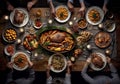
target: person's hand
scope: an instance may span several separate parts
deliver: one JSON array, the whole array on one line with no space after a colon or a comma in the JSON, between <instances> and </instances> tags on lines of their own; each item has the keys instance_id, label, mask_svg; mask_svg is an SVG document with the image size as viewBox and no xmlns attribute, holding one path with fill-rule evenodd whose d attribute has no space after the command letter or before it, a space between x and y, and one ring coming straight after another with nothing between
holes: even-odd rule
<instances>
[{"instance_id":1,"label":"person's hand","mask_svg":"<svg viewBox=\"0 0 120 84\"><path fill-rule=\"evenodd\" d=\"M70 60L67 62L67 66L70 67L73 65L71 61Z\"/></svg>"},{"instance_id":2,"label":"person's hand","mask_svg":"<svg viewBox=\"0 0 120 84\"><path fill-rule=\"evenodd\" d=\"M106 14L108 10L106 6L103 6L103 10L105 14Z\"/></svg>"},{"instance_id":3,"label":"person's hand","mask_svg":"<svg viewBox=\"0 0 120 84\"><path fill-rule=\"evenodd\" d=\"M72 26L72 31L76 33L78 33L79 32L79 28L78 23L74 23L73 28Z\"/></svg>"},{"instance_id":4,"label":"person's hand","mask_svg":"<svg viewBox=\"0 0 120 84\"><path fill-rule=\"evenodd\" d=\"M32 67L33 66L33 62L29 61L28 60L29 67Z\"/></svg>"},{"instance_id":5,"label":"person's hand","mask_svg":"<svg viewBox=\"0 0 120 84\"><path fill-rule=\"evenodd\" d=\"M51 65L49 63L46 68L47 79L48 78L50 77L50 71Z\"/></svg>"},{"instance_id":6,"label":"person's hand","mask_svg":"<svg viewBox=\"0 0 120 84\"><path fill-rule=\"evenodd\" d=\"M108 63L111 63L111 58L110 57L106 57Z\"/></svg>"},{"instance_id":7,"label":"person's hand","mask_svg":"<svg viewBox=\"0 0 120 84\"><path fill-rule=\"evenodd\" d=\"M89 58L85 61L88 63L92 62L91 61L91 57L87 57Z\"/></svg>"},{"instance_id":8,"label":"person's hand","mask_svg":"<svg viewBox=\"0 0 120 84\"><path fill-rule=\"evenodd\" d=\"M82 18L83 17L84 17L86 7L85 9L85 7L81 7L78 12Z\"/></svg>"},{"instance_id":9,"label":"person's hand","mask_svg":"<svg viewBox=\"0 0 120 84\"><path fill-rule=\"evenodd\" d=\"M46 68L47 71L50 71L51 65L49 63Z\"/></svg>"},{"instance_id":10,"label":"person's hand","mask_svg":"<svg viewBox=\"0 0 120 84\"><path fill-rule=\"evenodd\" d=\"M28 10L30 10L34 4L32 1L30 2L28 2L27 7Z\"/></svg>"},{"instance_id":11,"label":"person's hand","mask_svg":"<svg viewBox=\"0 0 120 84\"><path fill-rule=\"evenodd\" d=\"M56 12L54 6L51 10L51 13L53 17L56 17Z\"/></svg>"},{"instance_id":12,"label":"person's hand","mask_svg":"<svg viewBox=\"0 0 120 84\"><path fill-rule=\"evenodd\" d=\"M8 62L7 65L7 67L13 69L13 62Z\"/></svg>"},{"instance_id":13,"label":"person's hand","mask_svg":"<svg viewBox=\"0 0 120 84\"><path fill-rule=\"evenodd\" d=\"M74 10L74 8L71 2L68 1L68 2L67 4L69 9L72 13Z\"/></svg>"},{"instance_id":14,"label":"person's hand","mask_svg":"<svg viewBox=\"0 0 120 84\"><path fill-rule=\"evenodd\" d=\"M70 70L71 72L70 68L73 64L72 63L70 60L68 61L67 62L67 67L68 65L67 69L67 73L70 74Z\"/></svg>"},{"instance_id":15,"label":"person's hand","mask_svg":"<svg viewBox=\"0 0 120 84\"><path fill-rule=\"evenodd\" d=\"M8 4L8 8L7 6L8 11L13 11L14 9L14 7L10 4Z\"/></svg>"}]
</instances>

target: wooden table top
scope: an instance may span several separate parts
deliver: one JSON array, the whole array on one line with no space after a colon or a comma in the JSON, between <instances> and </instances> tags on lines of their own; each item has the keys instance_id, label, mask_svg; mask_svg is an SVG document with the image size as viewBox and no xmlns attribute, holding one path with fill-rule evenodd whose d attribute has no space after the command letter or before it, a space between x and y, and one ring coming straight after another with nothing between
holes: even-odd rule
<instances>
[{"instance_id":1,"label":"wooden table top","mask_svg":"<svg viewBox=\"0 0 120 84\"><path fill-rule=\"evenodd\" d=\"M33 60L34 65L33 68L35 71L45 71L46 69L46 68L48 61L49 57L45 56L47 57L42 58L44 59L37 60ZM32 8L30 12L29 12L31 20L32 19L34 19L34 15L35 16L38 9L40 9L42 11L41 16L43 18L47 17L45 15L46 11L50 11L50 9L48 8L33 8L33 10ZM73 68L72 66L72 71L81 71L85 63L85 60L77 60L74 64ZM120 67L120 63L119 60L120 58L119 57L118 55L116 58L119 58L119 59L117 59L112 61L115 66L119 69L120 69L119 65ZM3 51L5 45L2 43L2 40L0 41L1 43L0 43L2 47L3 45L2 49L0 49L1 54L4 56ZM78 9L79 8L75 8L75 13L73 13L70 20L72 20L74 16L76 16ZM0 26L4 27L6 25L3 25L7 23L5 23ZM113 19L116 21L119 19L117 18ZM117 24L117 28L118 30L118 26ZM1 30L3 29L1 28L0 28ZM118 37L117 38L118 40Z\"/></svg>"}]
</instances>

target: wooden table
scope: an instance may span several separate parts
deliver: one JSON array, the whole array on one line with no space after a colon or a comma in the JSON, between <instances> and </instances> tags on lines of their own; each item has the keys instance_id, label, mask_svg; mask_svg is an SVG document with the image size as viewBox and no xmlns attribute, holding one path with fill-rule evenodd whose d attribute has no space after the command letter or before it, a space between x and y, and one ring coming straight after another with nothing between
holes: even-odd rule
<instances>
[{"instance_id":1,"label":"wooden table","mask_svg":"<svg viewBox=\"0 0 120 84\"><path fill-rule=\"evenodd\" d=\"M34 64L33 68L37 71L45 71L46 69L47 63L49 58L47 57L45 57L43 61L43 59L38 61L34 61L33 60ZM85 60L77 60L74 64L74 66L72 68L73 71L81 71L84 66L85 62ZM42 12L41 16L42 18L46 18L45 14L46 12L47 10L47 12L51 10L48 8L35 8L30 11L30 15L35 15L38 9L40 9ZM72 21L73 21L73 18L76 17L77 13L79 8L75 8L74 12L71 17L69 21L67 22ZM68 23L66 23L62 25L67 26L68 26ZM54 25L61 25L59 23L55 23ZM31 19L35 18L31 16ZM108 69L107 67L106 69ZM78 15L78 17L79 17L79 16ZM50 16L50 18L51 18L51 17Z\"/></svg>"},{"instance_id":2,"label":"wooden table","mask_svg":"<svg viewBox=\"0 0 120 84\"><path fill-rule=\"evenodd\" d=\"M46 69L47 64L48 62L48 58L50 57L45 56L47 57L45 57L42 59L35 61L33 60L34 65L33 68L35 71L45 71ZM44 18L46 17L45 14L46 11L50 11L50 9L48 8L34 8L29 12L30 16L30 19L33 20L37 10L40 9L42 12L41 17ZM74 66L72 68L73 71L81 71L85 63L85 60L81 61L83 60L77 60L74 64ZM75 13L73 13L70 19L71 20L73 20L74 16L76 16L78 9L79 8L75 8L75 12L74 10ZM114 65L118 68L119 68L120 64L120 63L115 60L116 61L113 60ZM1 52L3 52L3 47L2 50L0 49ZM65 25L69 26L68 25L67 22ZM3 45L1 46L6 46L1 42ZM60 23L55 23L58 24ZM50 16L50 18L51 18L51 17ZM46 20L47 20L47 19L46 18ZM45 21L45 20L44 19L44 21Z\"/></svg>"},{"instance_id":3,"label":"wooden table","mask_svg":"<svg viewBox=\"0 0 120 84\"><path fill-rule=\"evenodd\" d=\"M42 59L38 61L33 61L34 65L33 67L35 71L45 71L46 69L46 68L48 61L49 58L47 57L45 57L44 60ZM40 9L42 11L41 16L42 18L46 18L45 13L49 11L50 13L50 9L48 8L34 8L30 11L31 19L35 18L34 17L33 15L35 15L38 9L39 10ZM85 61L76 61L73 68L71 69L74 71L81 71L85 63ZM74 12L76 13L73 13L69 21L73 20L73 19L76 15L79 8L75 8ZM63 24L64 27L64 25L68 26L68 23L64 23L66 24ZM57 25L59 25L59 23L54 23ZM51 19L51 16L50 17Z\"/></svg>"}]
</instances>

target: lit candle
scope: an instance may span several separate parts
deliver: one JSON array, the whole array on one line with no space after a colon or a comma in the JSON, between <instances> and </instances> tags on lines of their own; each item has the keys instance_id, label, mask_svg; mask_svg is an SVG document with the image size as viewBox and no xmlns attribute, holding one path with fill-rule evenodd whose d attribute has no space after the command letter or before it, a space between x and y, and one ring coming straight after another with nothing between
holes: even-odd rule
<instances>
[{"instance_id":1,"label":"lit candle","mask_svg":"<svg viewBox=\"0 0 120 84\"><path fill-rule=\"evenodd\" d=\"M4 17L5 20L8 20L9 18L8 14L7 16L6 14Z\"/></svg>"},{"instance_id":2,"label":"lit candle","mask_svg":"<svg viewBox=\"0 0 120 84\"><path fill-rule=\"evenodd\" d=\"M34 55L36 57L39 55L37 54L39 53L35 52Z\"/></svg>"},{"instance_id":3,"label":"lit candle","mask_svg":"<svg viewBox=\"0 0 120 84\"><path fill-rule=\"evenodd\" d=\"M20 44L21 43L21 39L17 39L17 44Z\"/></svg>"},{"instance_id":4,"label":"lit candle","mask_svg":"<svg viewBox=\"0 0 120 84\"><path fill-rule=\"evenodd\" d=\"M74 17L73 20L76 20L78 18Z\"/></svg>"},{"instance_id":5,"label":"lit candle","mask_svg":"<svg viewBox=\"0 0 120 84\"><path fill-rule=\"evenodd\" d=\"M19 29L20 33L23 33L25 31L23 30L25 29L21 28Z\"/></svg>"},{"instance_id":6,"label":"lit candle","mask_svg":"<svg viewBox=\"0 0 120 84\"><path fill-rule=\"evenodd\" d=\"M49 24L52 24L52 20L50 18L48 21Z\"/></svg>"},{"instance_id":7,"label":"lit candle","mask_svg":"<svg viewBox=\"0 0 120 84\"><path fill-rule=\"evenodd\" d=\"M73 22L71 21L69 21L69 25L72 26L73 24Z\"/></svg>"},{"instance_id":8,"label":"lit candle","mask_svg":"<svg viewBox=\"0 0 120 84\"><path fill-rule=\"evenodd\" d=\"M108 48L105 52L106 55L110 55L111 54L111 50L109 49Z\"/></svg>"},{"instance_id":9,"label":"lit candle","mask_svg":"<svg viewBox=\"0 0 120 84\"><path fill-rule=\"evenodd\" d=\"M102 23L97 26L101 29L103 28L103 23Z\"/></svg>"},{"instance_id":10,"label":"lit candle","mask_svg":"<svg viewBox=\"0 0 120 84\"><path fill-rule=\"evenodd\" d=\"M88 51L89 50L91 50L91 45L89 43L87 46Z\"/></svg>"}]
</instances>

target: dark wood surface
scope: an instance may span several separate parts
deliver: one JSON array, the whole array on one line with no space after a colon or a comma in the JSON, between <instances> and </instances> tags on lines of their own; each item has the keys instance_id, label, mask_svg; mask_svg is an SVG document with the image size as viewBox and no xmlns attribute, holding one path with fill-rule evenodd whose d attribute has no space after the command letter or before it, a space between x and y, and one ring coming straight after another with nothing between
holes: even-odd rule
<instances>
[{"instance_id":1,"label":"dark wood surface","mask_svg":"<svg viewBox=\"0 0 120 84\"><path fill-rule=\"evenodd\" d=\"M115 39L117 39L116 44L117 42L117 50L116 48L117 52L117 55L116 60L113 60L114 64L117 68L118 69L120 69L119 65L120 67L120 38L119 40L120 32L120 9L119 11L120 7L118 2L117 4L117 1L114 1L110 0L109 7L109 11L112 11L114 15L114 21L115 21L117 25L116 30L116 34L117 38ZM47 7L48 8L49 7L47 3L47 0L38 0L38 2L35 7ZM3 60L5 58L4 55L3 51L4 47L3 43L2 45L3 41L2 43L2 39L0 36L0 53ZM1 23L0 26L0 35L2 33L2 29L4 29L5 23L2 19L2 16L0 22ZM79 4L77 4L77 0L74 1L74 6L76 7L77 6L78 8ZM1 4L4 5L4 6L2 7L2 5L0 8L5 9L5 8L3 8L4 7L5 7L5 5L6 4ZM5 66L2 66L2 63L1 65L5 70ZM4 61L4 65L6 62L7 61ZM6 10L5 14L7 12Z\"/></svg>"},{"instance_id":2,"label":"dark wood surface","mask_svg":"<svg viewBox=\"0 0 120 84\"><path fill-rule=\"evenodd\" d=\"M117 49L116 49L117 51L117 55L116 60L114 60L112 61L119 72L120 70L120 5L119 0L109 0L111 1L109 7L110 7L109 10L113 12L115 21L117 25L116 32L117 39L116 37ZM4 8L5 6L3 7L1 6L5 4L1 3L0 2L0 59L3 59L1 60L0 61L0 83L3 84L5 84L3 83L7 80L5 79L6 77L6 72L7 74L6 69L7 69L6 67L7 61L5 56L4 58L4 54L3 51L4 47L1 36L2 30L4 29L5 23L5 22L1 20L2 16L2 15L7 13L8 15L8 12L4 10L6 9ZM35 83L33 84L45 84L45 77L46 73L44 72L36 72L36 76ZM72 78L73 78L72 82L75 82L72 84L76 84L78 83L76 82L81 80L81 84L86 84L86 82L84 82L84 81L81 77L79 72L72 72ZM38 5L38 6L47 7L48 7L46 0L38 0L40 1ZM93 75L96 73L91 73L91 75ZM0 1L1 2L1 0Z\"/></svg>"}]
</instances>

